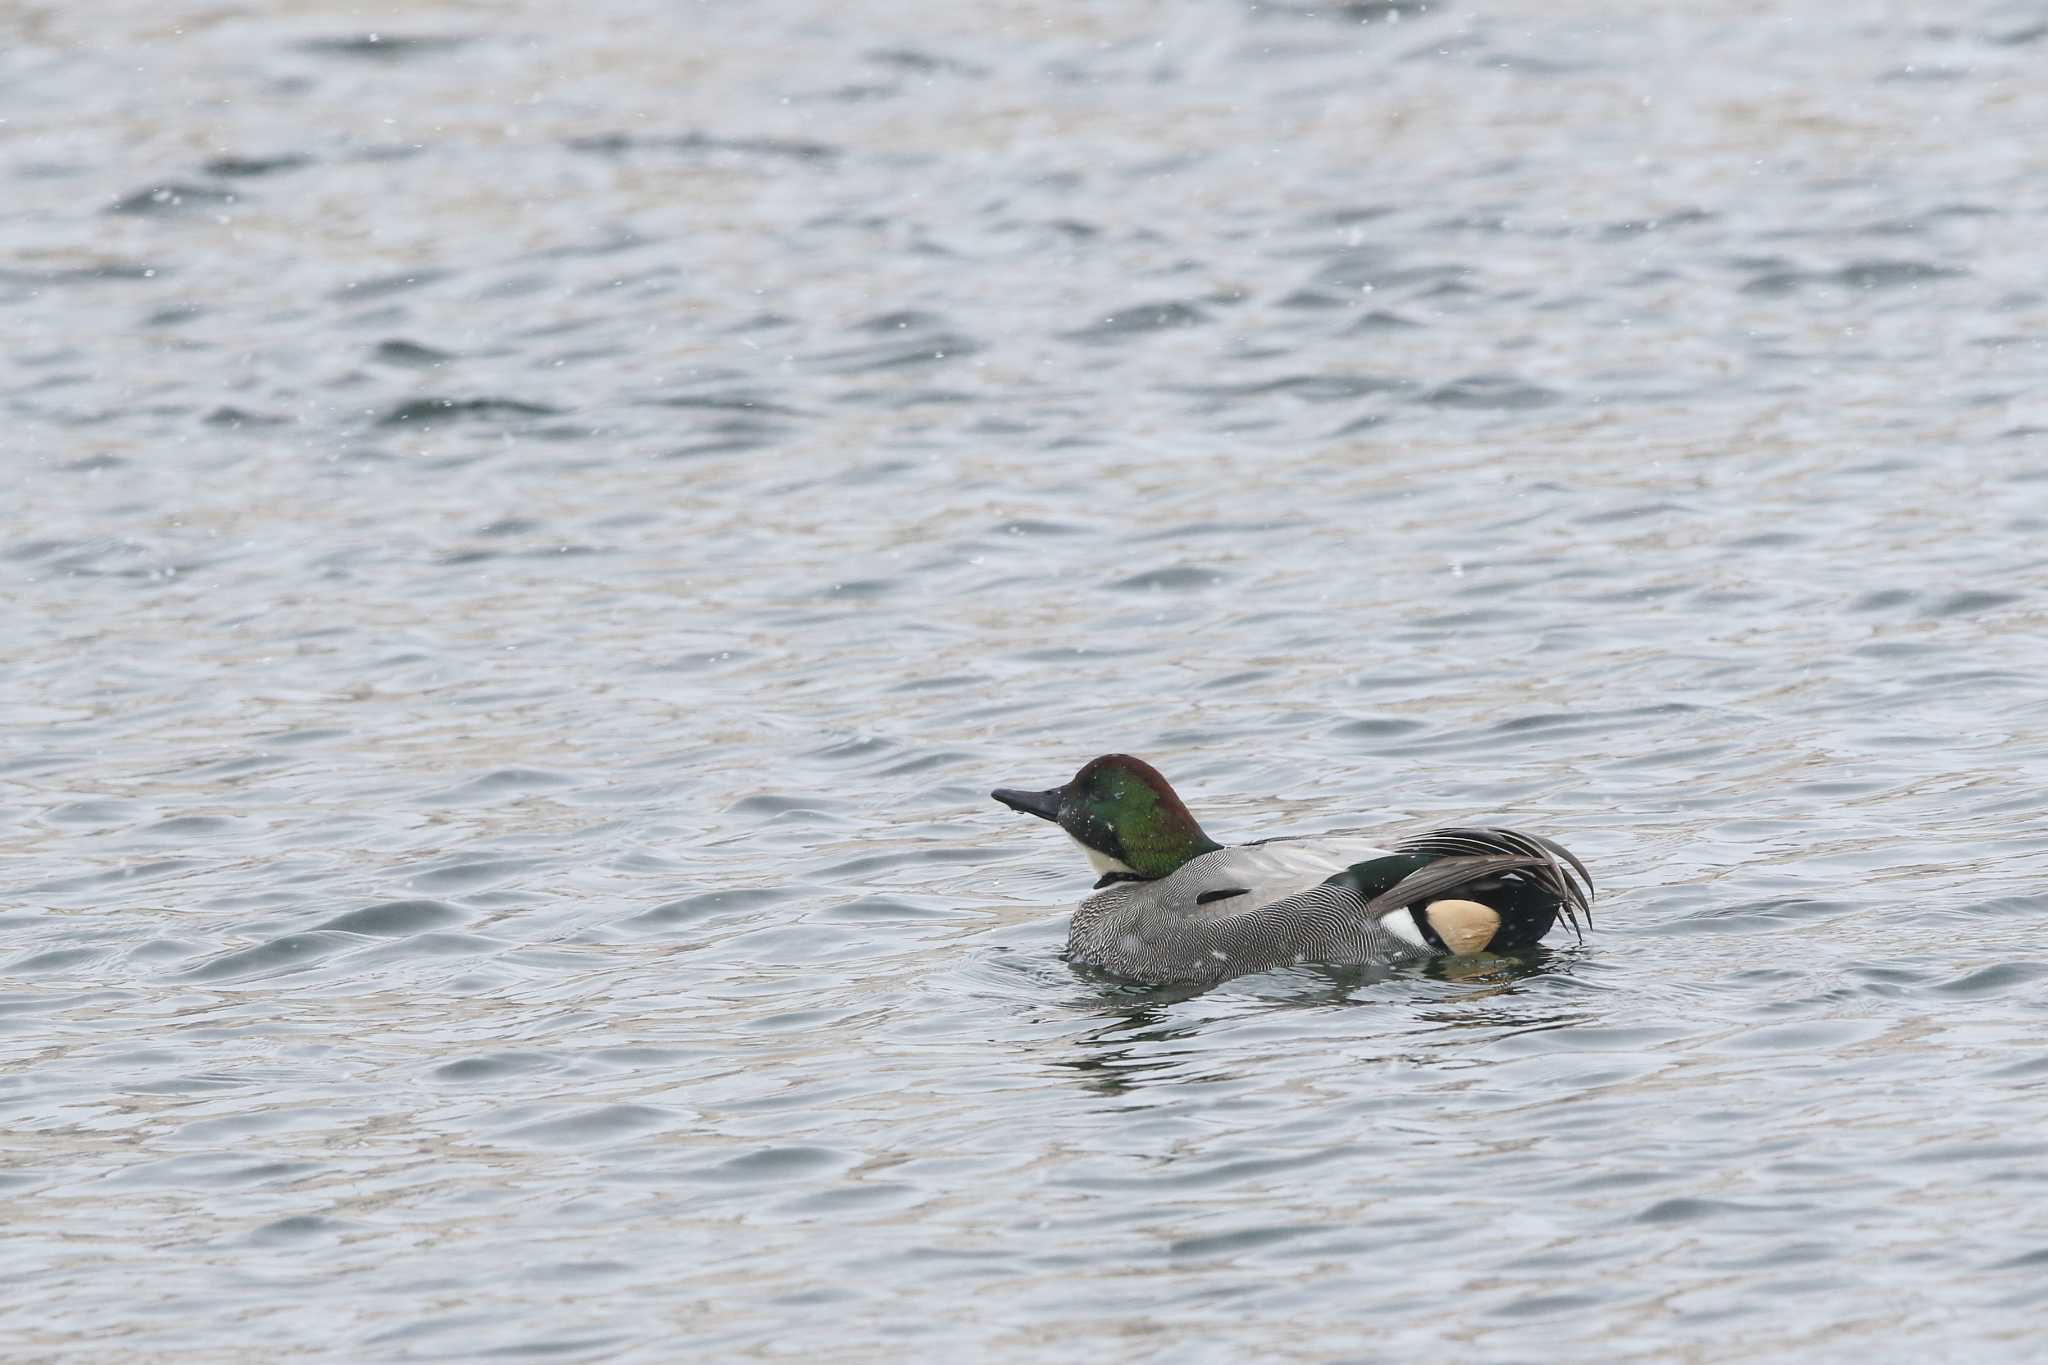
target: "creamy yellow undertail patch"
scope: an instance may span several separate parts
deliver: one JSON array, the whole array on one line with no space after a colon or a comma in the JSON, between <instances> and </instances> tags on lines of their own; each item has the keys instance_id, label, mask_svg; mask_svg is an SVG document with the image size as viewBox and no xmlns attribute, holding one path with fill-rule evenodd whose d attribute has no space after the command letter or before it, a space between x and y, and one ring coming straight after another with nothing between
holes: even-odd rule
<instances>
[{"instance_id":1,"label":"creamy yellow undertail patch","mask_svg":"<svg viewBox=\"0 0 2048 1365\"><path fill-rule=\"evenodd\" d=\"M1501 927L1500 915L1489 907L1476 901L1457 899L1447 899L1430 903L1423 911L1430 925L1453 954L1476 953L1487 946Z\"/></svg>"}]
</instances>

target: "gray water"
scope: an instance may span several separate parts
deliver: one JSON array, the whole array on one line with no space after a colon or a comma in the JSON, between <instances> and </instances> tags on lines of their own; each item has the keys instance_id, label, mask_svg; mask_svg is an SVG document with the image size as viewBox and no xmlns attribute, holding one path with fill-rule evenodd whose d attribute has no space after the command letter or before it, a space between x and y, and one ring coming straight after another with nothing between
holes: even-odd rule
<instances>
[{"instance_id":1,"label":"gray water","mask_svg":"<svg viewBox=\"0 0 2048 1365\"><path fill-rule=\"evenodd\" d=\"M0 11L0 473L0 1218L0 1348L16 1360L905 1358L1039 1360L2027 1359L2048 1322L2048 991L2040 881L2048 866L2048 387L2048 9L2039 4L1177 4L205 4L100 0ZM1062 964L1063 918L1090 876L1056 832L987 801L995 784L1051 785L1111 749L1150 757L1225 838L1504 821L1563 839L1604 892L1585 943L1364 978L1298 970L1189 995L1114 988Z\"/></svg>"}]
</instances>

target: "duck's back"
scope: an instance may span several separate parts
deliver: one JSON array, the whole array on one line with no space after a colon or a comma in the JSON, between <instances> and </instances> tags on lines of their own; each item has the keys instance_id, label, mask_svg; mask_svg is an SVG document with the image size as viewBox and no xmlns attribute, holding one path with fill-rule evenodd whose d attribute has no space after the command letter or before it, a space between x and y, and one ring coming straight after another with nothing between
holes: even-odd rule
<instances>
[{"instance_id":1,"label":"duck's back","mask_svg":"<svg viewBox=\"0 0 2048 1365\"><path fill-rule=\"evenodd\" d=\"M1125 978L1155 984L1208 982L1299 961L1341 964L1385 963L1417 955L1417 950L1360 913L1362 902L1324 887L1325 880L1356 859L1375 856L1377 850L1348 848L1340 854L1319 841L1278 841L1221 850L1196 858L1159 881L1116 882L1086 899L1075 913L1068 942L1071 961Z\"/></svg>"}]
</instances>

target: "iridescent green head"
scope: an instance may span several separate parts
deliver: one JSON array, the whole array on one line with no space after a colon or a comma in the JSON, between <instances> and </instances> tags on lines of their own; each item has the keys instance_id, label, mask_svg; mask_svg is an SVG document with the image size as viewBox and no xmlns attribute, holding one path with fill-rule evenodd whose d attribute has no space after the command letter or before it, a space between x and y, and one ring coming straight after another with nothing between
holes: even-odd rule
<instances>
[{"instance_id":1,"label":"iridescent green head","mask_svg":"<svg viewBox=\"0 0 2048 1365\"><path fill-rule=\"evenodd\" d=\"M1013 808L1055 822L1085 850L1093 866L1107 877L1161 878L1193 859L1222 847L1208 837L1162 775L1142 760L1116 753L1090 760L1068 784L1044 791L997 789L992 798Z\"/></svg>"}]
</instances>

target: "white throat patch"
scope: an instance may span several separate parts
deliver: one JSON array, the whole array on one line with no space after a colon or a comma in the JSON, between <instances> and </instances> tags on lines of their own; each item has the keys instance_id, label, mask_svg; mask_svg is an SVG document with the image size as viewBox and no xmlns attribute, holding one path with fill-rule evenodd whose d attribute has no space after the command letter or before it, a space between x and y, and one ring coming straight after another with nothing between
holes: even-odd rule
<instances>
[{"instance_id":1,"label":"white throat patch","mask_svg":"<svg viewBox=\"0 0 2048 1365\"><path fill-rule=\"evenodd\" d=\"M1135 876L1134 870L1121 861L1084 845L1070 835L1067 835L1085 855L1091 866L1099 875L1118 873Z\"/></svg>"}]
</instances>

